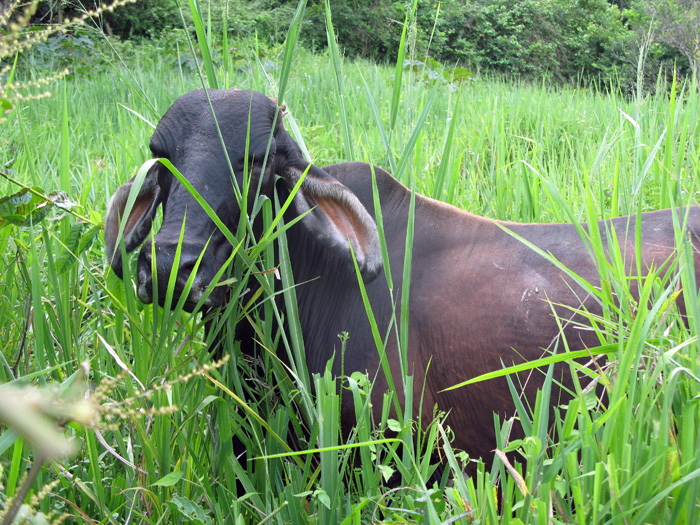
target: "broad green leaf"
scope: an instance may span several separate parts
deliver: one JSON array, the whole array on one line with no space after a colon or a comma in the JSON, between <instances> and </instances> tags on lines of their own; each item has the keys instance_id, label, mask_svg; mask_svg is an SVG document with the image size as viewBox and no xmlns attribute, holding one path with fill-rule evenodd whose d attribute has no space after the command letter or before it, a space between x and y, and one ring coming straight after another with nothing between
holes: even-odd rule
<instances>
[{"instance_id":1,"label":"broad green leaf","mask_svg":"<svg viewBox=\"0 0 700 525\"><path fill-rule=\"evenodd\" d=\"M195 523L205 525L212 525L212 520L205 513L203 509L199 505L184 497L176 495L171 498L169 503L174 504L176 508L185 518L189 519L191 523Z\"/></svg>"},{"instance_id":2,"label":"broad green leaf","mask_svg":"<svg viewBox=\"0 0 700 525\"><path fill-rule=\"evenodd\" d=\"M174 471L164 476L151 485L156 486L169 487L174 485L180 481L183 477L183 472L178 470L179 471Z\"/></svg>"}]
</instances>

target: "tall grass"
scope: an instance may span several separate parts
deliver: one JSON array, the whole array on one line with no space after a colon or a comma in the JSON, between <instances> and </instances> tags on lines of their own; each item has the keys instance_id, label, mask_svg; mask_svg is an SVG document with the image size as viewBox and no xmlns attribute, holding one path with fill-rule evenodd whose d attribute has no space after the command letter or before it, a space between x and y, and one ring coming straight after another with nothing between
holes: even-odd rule
<instances>
[{"instance_id":1,"label":"tall grass","mask_svg":"<svg viewBox=\"0 0 700 525\"><path fill-rule=\"evenodd\" d=\"M361 523L369 522L494 523L699 522L700 506L698 303L689 244L679 236L678 282L654 273L641 283L626 277L620 255L604 256L600 239L590 238L591 253L599 259L607 290L592 290L605 304L605 317L594 320L613 367L606 372L608 399L599 409L594 393L577 389L571 401L550 420L551 371L534 407L520 405L517 415L528 436L523 441L507 443L509 421L498 421L501 451L516 451L517 463L478 464L476 476L465 480L460 473L466 458L449 446L449 416L422 431L418 415L398 404L397 390L412 394L413 379L403 367L402 383L382 398L382 418L375 422L368 407L372 377L352 375L344 388L329 373L309 379L303 368L303 342L294 318L295 288L286 260L284 235L276 238L282 255L275 259L272 234L257 240L232 231L243 242L232 258L227 277L234 297L243 297L249 283L258 282L264 298L273 291L277 264L284 285L285 313L268 299L257 309L246 299L229 303L218 328L231 331L243 318L252 324L261 349L255 361L242 355L237 340L224 338L224 351L234 358L222 368L187 380L177 379L210 360L201 318L139 304L127 264L124 285L106 267L103 244L90 227L102 220L108 196L146 161L152 125L180 94L205 84L250 88L283 98L316 165L358 158L388 169L418 192L488 217L529 222L586 221L695 202L700 110L697 85L659 86L656 93L632 100L620 94L507 82L480 76L469 82L430 81L403 65L403 49L392 67L343 60L340 47L331 46L328 56L315 56L293 45L293 32L288 47L267 49L252 41L225 44L246 57L219 65L205 54L203 75L186 74L167 60L152 55L96 75L75 75L62 80L54 97L18 108L0 130L0 167L25 185L64 190L88 224L55 212L51 219L24 229L7 226L0 230L2 382L66 383L84 359L91 361L91 383L118 377L110 396L126 418L101 429L72 424L68 431L83 447L77 457L47 464L32 491L55 477L60 483L40 505L107 523ZM13 497L35 455L23 438L8 430L0 438L5 497ZM358 424L343 443L339 431L340 395L352 398ZM271 233L281 204L267 201L255 210ZM172 414L135 417L123 400L135 397L136 408L174 407ZM201 47L207 35L203 5L190 1ZM670 300L680 284L691 320L685 326ZM406 302L393 327L405 348L409 320ZM619 302L634 308L618 308L611 296L631 298L638 289L642 300ZM438 444L447 474L435 477ZM388 270L387 288L407 279ZM375 332L374 340L381 355L385 334ZM17 191L14 185L2 183L3 195ZM334 42L332 19L327 24L329 41ZM292 369L286 368L279 356L288 354ZM558 429L556 439L546 432L552 424ZM161 384L149 398L138 395ZM281 331L283 315L292 330ZM234 455L246 450L242 463Z\"/></svg>"}]
</instances>

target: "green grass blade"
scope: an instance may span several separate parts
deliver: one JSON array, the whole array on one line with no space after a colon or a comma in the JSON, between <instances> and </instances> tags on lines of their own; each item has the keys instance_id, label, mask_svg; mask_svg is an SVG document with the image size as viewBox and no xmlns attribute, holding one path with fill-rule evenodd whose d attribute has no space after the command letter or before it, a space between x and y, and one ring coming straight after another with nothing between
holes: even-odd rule
<instances>
[{"instance_id":1,"label":"green grass blade","mask_svg":"<svg viewBox=\"0 0 700 525\"><path fill-rule=\"evenodd\" d=\"M408 17L406 17L403 28L399 47L395 69L393 94L391 100L391 107L389 128L391 132L395 128L400 102L401 86L402 80L404 56L405 55L406 35L408 24Z\"/></svg>"},{"instance_id":2,"label":"green grass blade","mask_svg":"<svg viewBox=\"0 0 700 525\"><path fill-rule=\"evenodd\" d=\"M459 103L462 91L459 91L450 119L450 123L443 148L440 163L437 172L432 195L434 199L443 200L443 193L451 154L455 135L456 125L458 121Z\"/></svg>"},{"instance_id":3,"label":"green grass blade","mask_svg":"<svg viewBox=\"0 0 700 525\"><path fill-rule=\"evenodd\" d=\"M390 144L390 141L380 117L378 109L375 101L363 75L362 79L364 86L367 100L382 141L390 167L391 173L396 173L396 159Z\"/></svg>"},{"instance_id":4,"label":"green grass blade","mask_svg":"<svg viewBox=\"0 0 700 525\"><path fill-rule=\"evenodd\" d=\"M298 4L287 34L287 38L285 44L283 59L280 69L279 85L277 98L280 104L284 102L287 90L287 86L291 71L291 67L299 31L306 5L306 0L300 0Z\"/></svg>"},{"instance_id":5,"label":"green grass blade","mask_svg":"<svg viewBox=\"0 0 700 525\"><path fill-rule=\"evenodd\" d=\"M495 371L479 375L466 381L457 384L443 390L444 391L452 390L475 383L520 372L551 365L552 364L583 358L600 355L611 355L617 352L618 348L617 344L611 344L594 348L557 354L544 358L529 361L521 364L508 367Z\"/></svg>"},{"instance_id":6,"label":"green grass blade","mask_svg":"<svg viewBox=\"0 0 700 525\"><path fill-rule=\"evenodd\" d=\"M63 101L61 115L61 131L60 135L61 139L59 177L61 189L66 192L70 192L70 143L69 134L68 111L68 101L66 84L64 82L62 91Z\"/></svg>"},{"instance_id":7,"label":"green grass blade","mask_svg":"<svg viewBox=\"0 0 700 525\"><path fill-rule=\"evenodd\" d=\"M414 0L411 14L406 16L403 27L397 55L394 77L394 86L391 101L390 119L389 130L393 132L395 129L400 103L400 99L402 84L402 76L403 72L407 33L414 16L418 0Z\"/></svg>"},{"instance_id":8,"label":"green grass blade","mask_svg":"<svg viewBox=\"0 0 700 525\"><path fill-rule=\"evenodd\" d=\"M218 85L210 48L210 40L207 35L201 15L201 9L199 0L188 0L189 5L194 24L198 42L202 53L202 59L208 82L208 88L218 89Z\"/></svg>"},{"instance_id":9,"label":"green grass blade","mask_svg":"<svg viewBox=\"0 0 700 525\"><path fill-rule=\"evenodd\" d=\"M409 181L413 180L413 173L410 173L408 179L403 177L404 172L412 157L414 148L423 129L428 115L435 100L438 90L438 84L435 84L426 101L420 115L408 140L398 164L394 176L400 180Z\"/></svg>"},{"instance_id":10,"label":"green grass blade","mask_svg":"<svg viewBox=\"0 0 700 525\"><path fill-rule=\"evenodd\" d=\"M343 133L345 156L345 161L354 161L355 158L351 133L351 127L348 119L343 82L342 62L339 51L332 22L330 0L325 0L326 31L330 58L332 65L334 74L336 95L338 105L341 128Z\"/></svg>"}]
</instances>

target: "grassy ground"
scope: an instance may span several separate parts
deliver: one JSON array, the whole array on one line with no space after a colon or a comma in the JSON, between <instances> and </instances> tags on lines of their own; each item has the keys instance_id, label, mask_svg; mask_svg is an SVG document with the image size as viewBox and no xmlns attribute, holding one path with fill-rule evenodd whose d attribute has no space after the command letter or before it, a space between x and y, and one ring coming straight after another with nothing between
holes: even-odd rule
<instances>
[{"instance_id":1,"label":"grassy ground","mask_svg":"<svg viewBox=\"0 0 700 525\"><path fill-rule=\"evenodd\" d=\"M258 357L265 370L240 356L237 341L226 342L233 359L217 369L200 371L209 360L200 320L178 311L171 313L138 304L132 282L124 286L107 268L99 228L110 192L133 175L149 155L147 145L153 125L176 97L201 85L199 75L149 51L133 53L128 65L72 75L52 87L54 97L18 107L0 127L0 167L18 182L46 192L64 191L73 215L55 208L43 222L26 226L0 225L0 380L15 386L30 382L41 387L45 400L58 395L71 410L84 383L95 389L102 424L78 419L64 431L77 445L77 455L43 462L31 492L56 479L49 495L32 507L66 512L89 523L497 523L697 523L700 518L700 357L697 340L700 314L685 327L668 301L670 283L653 278L642 284L626 278L614 262L600 271L621 298L637 285L650 300L620 310L610 300L600 326L602 346L616 365L604 371L609 399L601 409L589 393L580 392L554 422L548 420L548 387L537 405L519 413L529 438L500 448L518 451L516 469L480 464L476 477L431 483L438 443L450 472L459 472L466 458L448 446L449 418L432 426L414 442L418 426L404 419L373 421L362 415L350 443L374 443L370 446L339 449L337 378L304 378L299 370L288 372L275 357L275 349L294 348L277 329L269 303L264 316L253 317L266 350ZM535 222L595 219L696 202L700 105L697 86L660 86L655 95L641 93L625 96L474 77L462 82L449 70L437 81L426 79L423 71L361 63L342 63L334 53L315 57L299 49L285 58L284 49L262 50L248 42L237 44L236 61L210 64L219 85L260 90L276 97L285 84L285 101L314 162L320 165L355 158L384 167L421 192L490 218ZM22 477L42 457L29 446L37 431L20 428L0 435L1 499L12 498L23 484ZM354 377L348 392L361 405L367 390L366 378ZM249 460L241 464L232 456L232 435L245 443ZM234 304L228 313L229 326L248 312L246 305ZM691 291L692 273L680 258L683 283ZM697 295L686 292L688 311L698 315ZM251 277L237 260L240 290ZM15 183L0 183L3 196L21 190ZM61 410L48 403L37 403L42 412L54 415ZM545 431L552 422L560 429L555 441ZM308 382L316 384L317 397L308 397ZM289 441L295 450L318 452L290 456ZM338 97L338 70L342 68L342 97ZM87 377L75 373L87 359ZM386 428L399 432L397 438L385 436ZM264 250L255 263L266 263Z\"/></svg>"}]
</instances>

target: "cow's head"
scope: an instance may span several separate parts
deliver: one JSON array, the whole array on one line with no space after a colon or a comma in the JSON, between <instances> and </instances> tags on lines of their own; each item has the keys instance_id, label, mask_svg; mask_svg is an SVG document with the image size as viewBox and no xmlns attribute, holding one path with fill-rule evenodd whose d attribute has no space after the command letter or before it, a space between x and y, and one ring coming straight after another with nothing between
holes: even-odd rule
<instances>
[{"instance_id":1,"label":"cow's head","mask_svg":"<svg viewBox=\"0 0 700 525\"><path fill-rule=\"evenodd\" d=\"M323 170L304 160L297 145L283 126L281 113L275 100L256 92L232 90L208 91L221 134L220 138L205 92L199 89L178 99L161 119L150 141L150 149L155 157L168 159L200 194L230 231L235 232L241 213L235 189L236 179L239 189L244 185L244 165L249 169L251 194L259 186L269 196L274 189L275 174L286 180L291 189L306 172L305 178L293 200L292 211L298 215L308 212L297 227L306 228L323 246L351 262L350 242L364 277L373 278L381 271L382 264L376 225L367 211L353 193ZM146 303L154 301L152 274L157 277L159 302L163 303L180 238L182 243L175 287L176 298L181 295L196 263L200 260L186 304L190 310L200 299L215 275L231 254L232 246L198 202L163 164L155 162L148 172L128 217L124 213L134 179L117 189L109 203L105 221L105 239L107 255L115 272L122 277L122 266L119 233L123 220L123 239L127 253L141 245L150 231L153 219L159 205L163 204L163 221L159 231L140 250L137 273L139 298ZM220 306L225 298L225 291L218 286L203 303L208 306ZM221 137L226 146L230 167L222 146ZM157 256L152 270L152 252ZM244 158L248 139L248 159Z\"/></svg>"}]
</instances>

